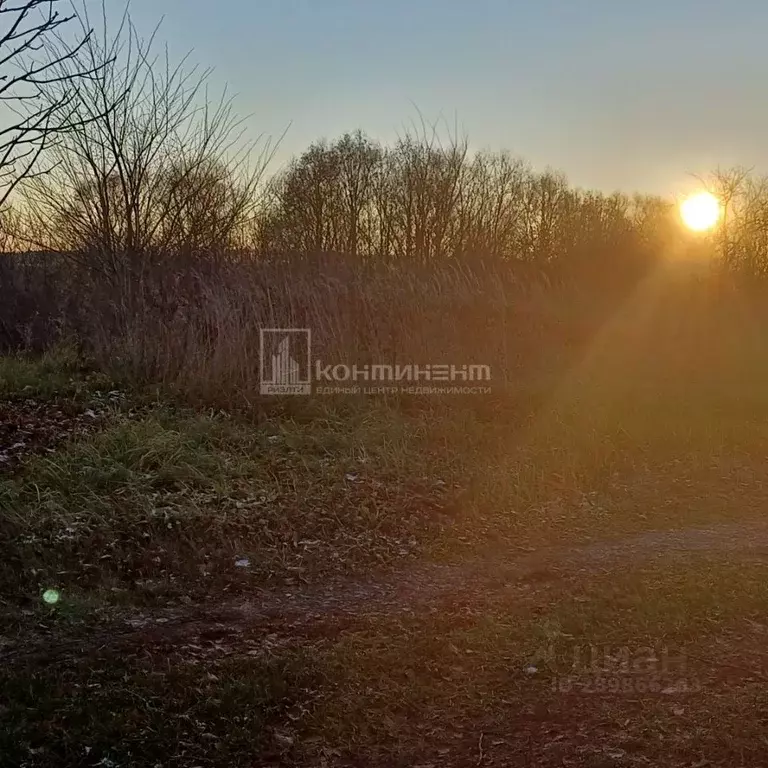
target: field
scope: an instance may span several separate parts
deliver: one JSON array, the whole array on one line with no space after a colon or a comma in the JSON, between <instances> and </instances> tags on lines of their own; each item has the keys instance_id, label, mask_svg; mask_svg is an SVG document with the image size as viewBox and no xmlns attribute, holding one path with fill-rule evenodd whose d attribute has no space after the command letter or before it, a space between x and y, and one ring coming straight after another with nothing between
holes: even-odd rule
<instances>
[{"instance_id":1,"label":"field","mask_svg":"<svg viewBox=\"0 0 768 768\"><path fill-rule=\"evenodd\" d=\"M245 403L227 408L182 399L174 388L138 385L83 361L65 345L35 357L8 356L0 361L0 691L0 764L10 766L575 766L755 766L765 764L768 578L768 413L766 319L760 303L720 293L705 281L666 278L642 283L589 337L542 369L506 370L504 386L485 396L344 397Z\"/></svg>"}]
</instances>

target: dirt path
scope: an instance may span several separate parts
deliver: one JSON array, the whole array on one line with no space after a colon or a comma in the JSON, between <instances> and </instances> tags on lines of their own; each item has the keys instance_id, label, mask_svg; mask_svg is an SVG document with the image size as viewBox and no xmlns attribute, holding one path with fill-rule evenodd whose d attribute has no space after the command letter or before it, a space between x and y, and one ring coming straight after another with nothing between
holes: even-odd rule
<instances>
[{"instance_id":1,"label":"dirt path","mask_svg":"<svg viewBox=\"0 0 768 768\"><path fill-rule=\"evenodd\" d=\"M746 557L768 557L768 520L748 523L714 525L709 527L648 532L624 538L603 540L575 547L553 547L502 559L497 557L453 564L421 563L378 579L351 582L338 581L318 587L298 589L265 590L246 600L237 600L225 605L201 606L191 611L138 615L126 620L129 626L138 631L154 625L167 631L177 623L228 622L297 630L316 624L348 619L362 619L385 615L416 613L448 597L452 599L503 590L523 583L534 584L547 583L574 576L606 573L630 563L638 564L676 554L738 553Z\"/></svg>"},{"instance_id":2,"label":"dirt path","mask_svg":"<svg viewBox=\"0 0 768 768\"><path fill-rule=\"evenodd\" d=\"M117 620L83 642L83 638L51 645L45 642L1 648L0 663L23 657L38 656L46 661L72 651L116 644L174 640L199 634L245 630L289 636L328 631L350 623L388 616L419 614L447 601L468 603L526 585L553 587L562 579L604 574L631 564L635 565L675 555L739 553L741 557L768 557L768 520L748 523L714 525L709 527L648 532L624 538L603 540L575 547L553 547L507 558L496 557L452 564L421 563L378 579L342 581L298 589L261 590L251 597L134 614Z\"/></svg>"},{"instance_id":3,"label":"dirt path","mask_svg":"<svg viewBox=\"0 0 768 768\"><path fill-rule=\"evenodd\" d=\"M446 594L466 590L496 589L515 582L526 581L533 582L552 581L577 573L596 573L609 571L624 565L667 556L673 553L735 552L768 557L768 521L748 524L727 524L701 528L649 532L625 538L599 541L576 547L553 547L510 558L494 558L454 564L424 563L381 581L335 585L305 592L289 591L266 593L260 598L243 604L246 613L311 619L329 613L371 614L412 611Z\"/></svg>"},{"instance_id":4,"label":"dirt path","mask_svg":"<svg viewBox=\"0 0 768 768\"><path fill-rule=\"evenodd\" d=\"M398 633L401 627L428 622L430 612L451 618L468 605L475 616L484 614L490 600L528 597L534 605L547 605L547 597L579 582L654 562L730 554L740 562L768 558L768 520L679 530L654 531L627 537L450 564L420 563L376 579L337 582L309 588L260 591L250 597L119 616L69 634L36 633L10 645L0 645L0 664L9 669L17 662L27 676L51 674L49 670L110 669L120 660L130 659L140 675L155 664L160 671L194 662L193 668L218 674L217 661L267 658L276 650L301 648L321 652L328 641L332 646L345 629L372 629L366 622L395 618L393 623L374 624L372 631ZM657 695L592 695L589 688L552 694L551 683L524 684L509 677L511 694L480 713L471 714L472 672L454 672L454 656L440 660L460 704L465 681L469 709L440 709L438 721L420 715L414 730L387 736L370 736L370 742L351 743L349 760L333 747L324 765L567 765L602 766L658 765L647 758L678 749L664 764L679 766L732 765L733 749L717 731L701 725L716 716L733 729L752 722L751 709L765 683L764 626L751 622L752 634L726 629L706 641L699 657L687 650L692 675L705 686L687 693L665 688ZM275 746L264 764L319 764L291 757L298 740L291 717L276 726ZM660 717L665 729L662 741L647 740L648 729L656 728ZM758 740L747 727L739 742L751 749ZM689 733L701 726L706 743L691 743ZM388 750L401 750L409 761L391 762ZM372 686L381 680L380 671L372 671ZM378 750L377 762L369 760L369 748ZM717 748L726 758L709 761ZM196 746L207 755L211 745L203 743Z\"/></svg>"}]
</instances>

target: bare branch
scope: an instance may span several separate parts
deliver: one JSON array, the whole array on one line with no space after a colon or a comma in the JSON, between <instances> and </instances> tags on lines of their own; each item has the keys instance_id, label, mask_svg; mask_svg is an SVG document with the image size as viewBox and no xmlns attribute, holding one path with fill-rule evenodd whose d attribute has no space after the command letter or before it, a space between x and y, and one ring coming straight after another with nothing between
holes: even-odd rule
<instances>
[{"instance_id":1,"label":"bare branch","mask_svg":"<svg viewBox=\"0 0 768 768\"><path fill-rule=\"evenodd\" d=\"M9 113L16 116L0 129L0 210L6 204L11 194L23 180L39 176L38 162L46 150L58 142L63 134L78 129L85 120L98 117L77 114L74 107L77 92L83 83L103 70L109 58L91 61L87 66L81 66L81 53L91 41L91 30L84 28L80 41L66 44L60 33L61 28L76 17L59 13L58 6L61 0L28 0L12 5L0 0L0 17L10 17L10 23L0 37L0 97ZM114 109L116 100L104 108Z\"/></svg>"}]
</instances>

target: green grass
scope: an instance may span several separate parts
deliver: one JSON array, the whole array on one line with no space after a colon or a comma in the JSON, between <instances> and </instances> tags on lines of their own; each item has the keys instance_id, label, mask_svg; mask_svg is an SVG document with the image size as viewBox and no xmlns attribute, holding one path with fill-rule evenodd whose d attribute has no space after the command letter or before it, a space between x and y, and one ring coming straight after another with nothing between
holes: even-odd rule
<instances>
[{"instance_id":1,"label":"green grass","mask_svg":"<svg viewBox=\"0 0 768 768\"><path fill-rule=\"evenodd\" d=\"M758 517L768 502L768 485L760 479L768 444L768 397L752 378L742 385L739 398L721 397L713 408L714 387L650 364L656 355L673 362L683 355L670 343L664 352L656 346L632 347L646 368L621 346L622 364L598 347L534 409L518 398L452 405L439 399L405 410L385 401L309 403L259 415L156 406L138 413L118 412L102 431L27 462L18 474L0 481L0 510L8 553L0 573L10 592L28 596L51 584L74 589L105 588L152 597L225 588L236 591L256 582L306 583L334 574L349 574L424 556L457 560L650 530ZM248 569L234 569L235 560L248 558ZM677 362L685 374L693 361ZM732 385L730 368L721 375Z\"/></svg>"},{"instance_id":2,"label":"green grass","mask_svg":"<svg viewBox=\"0 0 768 768\"><path fill-rule=\"evenodd\" d=\"M305 580L321 574L349 572L417 554L445 501L447 485L438 485L434 470L419 452L419 424L404 421L386 408L338 417L331 413L308 424L289 421L250 423L219 414L206 415L162 408L136 418L118 415L104 431L72 443L50 455L31 459L16 476L0 481L0 508L9 554L0 570L8 592L31 593L54 583L62 587L136 589L139 583L150 593L200 592L227 583L235 590L256 580ZM247 569L235 569L234 562L245 557L251 562Z\"/></svg>"},{"instance_id":3,"label":"green grass","mask_svg":"<svg viewBox=\"0 0 768 768\"><path fill-rule=\"evenodd\" d=\"M11 356L0 356L0 398L50 397L59 396L75 397L83 392L95 387L109 385L108 377L92 373L87 375L86 370L76 351L71 346L61 345L38 357L21 355Z\"/></svg>"}]
</instances>

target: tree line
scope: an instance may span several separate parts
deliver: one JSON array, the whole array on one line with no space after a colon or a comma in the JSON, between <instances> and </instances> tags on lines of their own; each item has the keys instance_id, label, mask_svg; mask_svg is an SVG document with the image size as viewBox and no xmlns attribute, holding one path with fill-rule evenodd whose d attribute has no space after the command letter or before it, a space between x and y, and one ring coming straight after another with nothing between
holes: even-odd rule
<instances>
[{"instance_id":1,"label":"tree line","mask_svg":"<svg viewBox=\"0 0 768 768\"><path fill-rule=\"evenodd\" d=\"M126 12L112 29L104 16L96 32L85 7L75 14L61 14L62 0L0 0L0 95L15 117L0 132L0 248L58 251L83 259L105 273L113 273L129 260L156 259L172 253L189 256L247 254L260 258L309 257L330 253L347 255L365 264L430 266L457 260L508 262L512 268L551 280L634 276L664 255L688 247L672 202L656 196L611 194L574 188L561 173L533 170L526 162L505 152L470 152L467 140L454 136L443 142L436 127L423 123L387 147L359 131L315 143L271 177L265 173L277 145L261 137L249 140L226 92L211 98L208 73L183 60L174 64L154 33L142 38ZM768 182L742 169L716 172L703 181L724 203L724 220L707 245L725 266L759 275L768 270Z\"/></svg>"}]
</instances>

